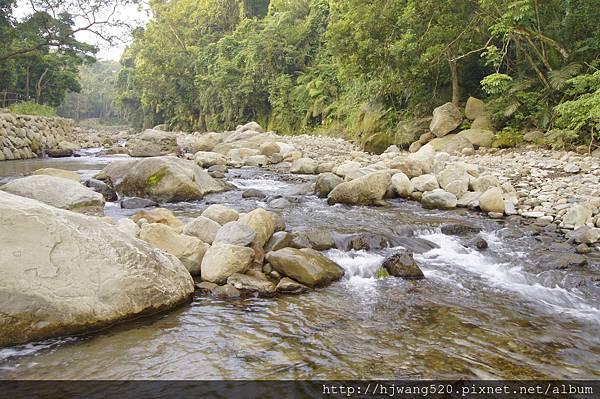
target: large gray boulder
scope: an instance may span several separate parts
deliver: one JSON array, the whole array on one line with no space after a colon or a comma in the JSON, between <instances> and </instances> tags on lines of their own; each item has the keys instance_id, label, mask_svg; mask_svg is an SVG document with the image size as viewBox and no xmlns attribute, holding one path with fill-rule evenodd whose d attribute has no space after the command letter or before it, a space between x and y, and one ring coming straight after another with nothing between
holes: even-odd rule
<instances>
[{"instance_id":1,"label":"large gray boulder","mask_svg":"<svg viewBox=\"0 0 600 399\"><path fill-rule=\"evenodd\" d=\"M414 189L421 192L432 191L439 188L439 184L437 179L434 175L430 174L426 174L413 178L411 181Z\"/></svg>"},{"instance_id":2,"label":"large gray boulder","mask_svg":"<svg viewBox=\"0 0 600 399\"><path fill-rule=\"evenodd\" d=\"M341 183L334 188L329 195L327 202L331 205L339 203L348 204L361 204L365 205L372 204L376 204L383 199L387 190L390 185L391 179L390 173L385 171L370 174L348 182Z\"/></svg>"},{"instance_id":3,"label":"large gray boulder","mask_svg":"<svg viewBox=\"0 0 600 399\"><path fill-rule=\"evenodd\" d=\"M396 194L400 197L404 198L408 198L412 193L414 189L413 183L411 181L405 174L400 172L393 175L391 179L391 184Z\"/></svg>"},{"instance_id":4,"label":"large gray boulder","mask_svg":"<svg viewBox=\"0 0 600 399\"><path fill-rule=\"evenodd\" d=\"M326 172L328 173L323 173L318 176L315 185L315 192L320 198L324 198L328 196L331 191L339 184L343 183L343 179L336 175L332 173Z\"/></svg>"},{"instance_id":5,"label":"large gray boulder","mask_svg":"<svg viewBox=\"0 0 600 399\"><path fill-rule=\"evenodd\" d=\"M257 233L249 226L239 221L234 221L227 223L220 228L215 236L214 243L225 243L242 246L248 246L257 238Z\"/></svg>"},{"instance_id":6,"label":"large gray boulder","mask_svg":"<svg viewBox=\"0 0 600 399\"><path fill-rule=\"evenodd\" d=\"M489 130L472 128L470 129L464 130L457 134L458 137L463 137L467 139L474 147L491 147L494 139L495 134Z\"/></svg>"},{"instance_id":7,"label":"large gray boulder","mask_svg":"<svg viewBox=\"0 0 600 399\"><path fill-rule=\"evenodd\" d=\"M193 279L179 260L121 231L116 227L95 218L59 209L34 200L0 192L0 280L0 346L17 344L107 326L116 322L148 313L171 308L189 299L194 292Z\"/></svg>"},{"instance_id":8,"label":"large gray boulder","mask_svg":"<svg viewBox=\"0 0 600 399\"><path fill-rule=\"evenodd\" d=\"M194 162L170 156L146 158L141 160L114 162L106 167L103 171L111 180L117 192L129 196L148 198L160 202L171 202L186 201L202 199L205 194L229 190L229 187L224 182L214 179Z\"/></svg>"},{"instance_id":9,"label":"large gray boulder","mask_svg":"<svg viewBox=\"0 0 600 399\"><path fill-rule=\"evenodd\" d=\"M16 179L0 187L0 190L24 197L31 198L52 206L81 213L99 215L103 214L105 201L102 195L72 180L59 177L44 175L33 175L24 178Z\"/></svg>"},{"instance_id":10,"label":"large gray boulder","mask_svg":"<svg viewBox=\"0 0 600 399\"><path fill-rule=\"evenodd\" d=\"M178 258L192 275L196 275L200 273L200 266L204 255L210 246L203 242L198 238L181 234L164 224L158 223L149 223L143 225L139 234L139 238L172 255Z\"/></svg>"},{"instance_id":11,"label":"large gray boulder","mask_svg":"<svg viewBox=\"0 0 600 399\"><path fill-rule=\"evenodd\" d=\"M253 275L234 273L227 279L227 283L231 285L246 295L257 295L260 297L273 297L276 293L276 286L263 275Z\"/></svg>"},{"instance_id":12,"label":"large gray boulder","mask_svg":"<svg viewBox=\"0 0 600 399\"><path fill-rule=\"evenodd\" d=\"M457 205L457 197L453 194L446 191L442 189L438 189L424 193L421 199L421 202L424 207L434 209L454 209Z\"/></svg>"},{"instance_id":13,"label":"large gray boulder","mask_svg":"<svg viewBox=\"0 0 600 399\"><path fill-rule=\"evenodd\" d=\"M451 134L444 137L437 138L432 140L428 145L432 146L437 152L443 152L447 153L451 155L460 155L464 149L474 149L473 145L466 137L460 136L453 134Z\"/></svg>"},{"instance_id":14,"label":"large gray boulder","mask_svg":"<svg viewBox=\"0 0 600 399\"><path fill-rule=\"evenodd\" d=\"M318 162L310 158L301 158L293 162L290 169L290 173L301 174L317 174Z\"/></svg>"},{"instance_id":15,"label":"large gray boulder","mask_svg":"<svg viewBox=\"0 0 600 399\"><path fill-rule=\"evenodd\" d=\"M255 255L255 251L251 248L223 243L215 243L206 252L202 261L201 268L201 277L203 281L208 281L217 284L222 284L226 283L228 278L235 273L244 273L249 270Z\"/></svg>"},{"instance_id":16,"label":"large gray boulder","mask_svg":"<svg viewBox=\"0 0 600 399\"><path fill-rule=\"evenodd\" d=\"M466 104L465 109L465 116L470 120L474 120L481 116L486 114L486 110L485 103L481 100L473 97L469 97Z\"/></svg>"},{"instance_id":17,"label":"large gray boulder","mask_svg":"<svg viewBox=\"0 0 600 399\"><path fill-rule=\"evenodd\" d=\"M263 128L256 122L252 121L242 125L236 127L236 132L238 132L242 133L248 131L253 131L261 133L265 132L264 131Z\"/></svg>"},{"instance_id":18,"label":"large gray boulder","mask_svg":"<svg viewBox=\"0 0 600 399\"><path fill-rule=\"evenodd\" d=\"M466 165L463 163L456 163L445 166L447 167L438 174L438 181L441 188L453 194L458 198L462 197L467 192L469 187L470 177L467 171Z\"/></svg>"},{"instance_id":19,"label":"large gray boulder","mask_svg":"<svg viewBox=\"0 0 600 399\"><path fill-rule=\"evenodd\" d=\"M576 204L571 207L566 213L563 218L561 225L572 228L577 228L582 226L586 224L589 219L591 219L593 212L589 207L580 204Z\"/></svg>"},{"instance_id":20,"label":"large gray boulder","mask_svg":"<svg viewBox=\"0 0 600 399\"><path fill-rule=\"evenodd\" d=\"M206 217L222 225L223 225L229 222L238 220L239 216L238 212L234 210L223 205L217 204L213 204L206 209L202 212L202 216Z\"/></svg>"},{"instance_id":21,"label":"large gray boulder","mask_svg":"<svg viewBox=\"0 0 600 399\"><path fill-rule=\"evenodd\" d=\"M437 137L443 137L454 130L462 124L462 116L459 109L451 103L447 103L434 109L433 114L433 118L430 125L430 131Z\"/></svg>"},{"instance_id":22,"label":"large gray boulder","mask_svg":"<svg viewBox=\"0 0 600 399\"><path fill-rule=\"evenodd\" d=\"M80 175L76 172L67 170L52 168L42 168L37 170L32 173L34 175L42 175L58 177L68 179L80 184L81 179Z\"/></svg>"},{"instance_id":23,"label":"large gray boulder","mask_svg":"<svg viewBox=\"0 0 600 399\"><path fill-rule=\"evenodd\" d=\"M220 133L216 133L210 132L212 133L207 133L197 136L193 143L197 153L197 151L203 151L208 152L212 151L218 144L222 143L223 139L222 135Z\"/></svg>"},{"instance_id":24,"label":"large gray boulder","mask_svg":"<svg viewBox=\"0 0 600 399\"><path fill-rule=\"evenodd\" d=\"M489 189L482 194L479 199L479 205L482 210L486 212L504 213L505 208L505 204L503 198L503 190L499 187L494 187Z\"/></svg>"},{"instance_id":25,"label":"large gray boulder","mask_svg":"<svg viewBox=\"0 0 600 399\"><path fill-rule=\"evenodd\" d=\"M216 165L227 165L227 159L224 155L214 152L199 151L194 154L194 159L200 167L207 168Z\"/></svg>"},{"instance_id":26,"label":"large gray boulder","mask_svg":"<svg viewBox=\"0 0 600 399\"><path fill-rule=\"evenodd\" d=\"M334 262L313 249L307 249L285 248L277 251L269 252L266 257L267 261L271 264L274 270L297 281L310 287L317 287L326 285L341 278L344 274L344 269Z\"/></svg>"},{"instance_id":27,"label":"large gray boulder","mask_svg":"<svg viewBox=\"0 0 600 399\"><path fill-rule=\"evenodd\" d=\"M159 130L148 129L128 141L127 147L131 156L136 157L154 157L164 155L180 153L176 135L170 132L159 131Z\"/></svg>"},{"instance_id":28,"label":"large gray boulder","mask_svg":"<svg viewBox=\"0 0 600 399\"><path fill-rule=\"evenodd\" d=\"M264 247L274 233L279 230L278 227L278 220L277 215L273 212L267 211L261 208L258 208L240 217L238 221L246 225L256 232L256 241L259 247Z\"/></svg>"},{"instance_id":29,"label":"large gray boulder","mask_svg":"<svg viewBox=\"0 0 600 399\"><path fill-rule=\"evenodd\" d=\"M213 220L203 216L199 216L193 220L188 223L183 229L183 233L187 235L196 237L205 243L212 244L218 232L221 227L221 225Z\"/></svg>"}]
</instances>

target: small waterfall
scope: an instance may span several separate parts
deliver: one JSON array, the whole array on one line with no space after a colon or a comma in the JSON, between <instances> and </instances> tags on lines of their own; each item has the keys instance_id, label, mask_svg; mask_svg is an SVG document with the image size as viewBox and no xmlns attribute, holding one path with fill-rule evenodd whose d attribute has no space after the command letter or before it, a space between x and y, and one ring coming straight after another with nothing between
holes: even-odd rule
<instances>
[{"instance_id":1,"label":"small waterfall","mask_svg":"<svg viewBox=\"0 0 600 399\"><path fill-rule=\"evenodd\" d=\"M527 300L550 307L554 311L563 312L574 316L591 318L599 321L600 309L589 304L583 296L575 290L568 290L558 286L547 287L540 284L538 276L523 271L519 264L519 255L510 253L509 255L514 258L512 262L503 263L498 261L482 252L463 246L457 238L436 232L421 234L420 237L436 243L439 247L421 254L415 254L415 258L420 264L425 272L433 270L433 277L441 273L445 273L447 277L465 283L464 273L467 272L480 278L482 283L502 290L515 292ZM501 249L501 245L497 237L487 232L486 237L491 247Z\"/></svg>"},{"instance_id":2,"label":"small waterfall","mask_svg":"<svg viewBox=\"0 0 600 399\"><path fill-rule=\"evenodd\" d=\"M362 250L356 251L342 251L337 249L333 249L325 253L326 256L344 268L347 278L352 282L356 282L358 283L365 279L374 281L374 277L377 271L380 267L385 257L379 254L367 252Z\"/></svg>"}]
</instances>

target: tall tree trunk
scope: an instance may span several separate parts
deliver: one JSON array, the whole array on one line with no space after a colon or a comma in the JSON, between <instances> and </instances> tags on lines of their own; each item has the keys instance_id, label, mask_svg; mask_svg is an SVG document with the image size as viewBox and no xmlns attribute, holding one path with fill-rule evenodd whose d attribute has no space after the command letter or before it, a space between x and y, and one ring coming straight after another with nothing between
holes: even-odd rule
<instances>
[{"instance_id":1,"label":"tall tree trunk","mask_svg":"<svg viewBox=\"0 0 600 399\"><path fill-rule=\"evenodd\" d=\"M36 83L36 101L39 105L40 102L42 90L42 83L44 78L48 71L48 68L46 68Z\"/></svg>"},{"instance_id":2,"label":"tall tree trunk","mask_svg":"<svg viewBox=\"0 0 600 399\"><path fill-rule=\"evenodd\" d=\"M30 89L30 67L28 66L26 70L26 74L25 93L24 92L26 101L29 101Z\"/></svg>"},{"instance_id":3,"label":"tall tree trunk","mask_svg":"<svg viewBox=\"0 0 600 399\"><path fill-rule=\"evenodd\" d=\"M452 55L450 49L448 49L447 54L450 71L452 86L452 103L457 107L459 107L460 101L460 86L458 68L458 64Z\"/></svg>"}]
</instances>

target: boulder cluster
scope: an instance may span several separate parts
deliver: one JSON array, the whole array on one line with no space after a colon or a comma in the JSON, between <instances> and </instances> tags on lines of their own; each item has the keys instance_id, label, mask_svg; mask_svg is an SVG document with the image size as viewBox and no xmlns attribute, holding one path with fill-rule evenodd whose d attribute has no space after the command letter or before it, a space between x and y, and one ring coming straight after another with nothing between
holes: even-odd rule
<instances>
[{"instance_id":1,"label":"boulder cluster","mask_svg":"<svg viewBox=\"0 0 600 399\"><path fill-rule=\"evenodd\" d=\"M248 213L241 213L220 204L213 204L206 208L201 215L184 224L167 209L161 208L140 211L131 217L118 221L118 228L134 237L139 238L178 258L198 281L197 288L220 298L236 298L250 296L272 297L278 294L296 294L327 285L343 276L345 270L309 245L305 247L295 241L296 234L286 232L283 218L277 213L258 208ZM319 249L329 249L334 245L331 239L331 247Z\"/></svg>"},{"instance_id":2,"label":"boulder cluster","mask_svg":"<svg viewBox=\"0 0 600 399\"><path fill-rule=\"evenodd\" d=\"M465 116L470 125L468 129L461 129L464 119L460 109L450 102L435 108L429 127L429 131L421 134L418 140L412 143L409 148L409 152L415 152L428 143L437 151L445 152L451 155L462 154L471 154L480 147L491 147L494 137L494 130L490 115L486 110L485 105L481 100L471 97L466 102Z\"/></svg>"}]
</instances>

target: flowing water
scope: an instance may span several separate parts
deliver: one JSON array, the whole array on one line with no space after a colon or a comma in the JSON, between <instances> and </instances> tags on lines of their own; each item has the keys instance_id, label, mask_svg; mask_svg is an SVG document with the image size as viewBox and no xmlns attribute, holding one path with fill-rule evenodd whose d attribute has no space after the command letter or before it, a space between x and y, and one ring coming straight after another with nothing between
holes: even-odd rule
<instances>
[{"instance_id":1,"label":"flowing water","mask_svg":"<svg viewBox=\"0 0 600 399\"><path fill-rule=\"evenodd\" d=\"M540 236L517 220L492 221L468 211L426 211L415 203L392 199L387 207L328 206L325 201L307 193L312 177L293 176L254 168L231 171L227 179L241 190L207 196L203 201L167 205L184 221L199 215L210 203L222 203L244 212L268 203L241 198L242 190L256 187L272 197L283 196L292 202L282 211L289 230L321 228L335 231L335 240L342 244L358 233L371 242L389 241L391 247L357 251L330 250L324 253L347 270L345 278L328 287L300 296L225 301L197 295L191 303L169 313L126 323L92 334L0 349L0 378L11 379L285 379L466 378L600 378L600 257L591 254L585 267L561 269L552 268L542 260L552 251L573 252L554 242L557 237ZM23 174L44 166L77 170L87 177L111 160L86 156L64 160L11 161L0 163L0 177ZM394 278L374 279L375 272L396 246L412 249L427 279L412 283ZM440 225L450 222L467 222L481 227L483 232L465 237L442 235ZM118 218L136 213L108 203L105 214ZM484 238L490 246L485 252L474 249L473 238Z\"/></svg>"}]
</instances>

